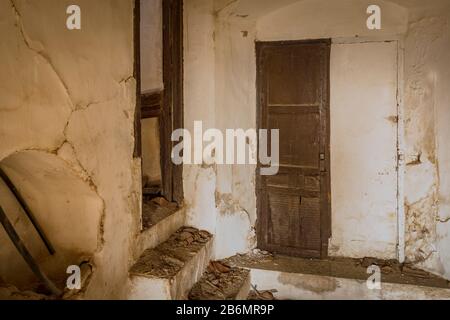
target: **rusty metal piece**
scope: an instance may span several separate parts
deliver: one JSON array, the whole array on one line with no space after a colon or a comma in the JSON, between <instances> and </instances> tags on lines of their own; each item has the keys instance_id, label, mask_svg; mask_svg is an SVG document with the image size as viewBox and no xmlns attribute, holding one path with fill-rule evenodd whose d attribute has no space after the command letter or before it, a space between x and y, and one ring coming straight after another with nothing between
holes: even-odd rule
<instances>
[{"instance_id":1,"label":"rusty metal piece","mask_svg":"<svg viewBox=\"0 0 450 320\"><path fill-rule=\"evenodd\" d=\"M20 205L24 211L44 243L48 251L51 255L55 255L55 250L49 240L46 236L42 228L36 219L28 206L26 202L18 190L8 176L0 166L0 176L5 183L14 195Z\"/></svg>"},{"instance_id":2,"label":"rusty metal piece","mask_svg":"<svg viewBox=\"0 0 450 320\"><path fill-rule=\"evenodd\" d=\"M57 288L54 284L42 271L39 266L34 259L15 230L13 226L0 205L0 221L9 237L19 252L35 275L39 278L54 295L59 296L62 294L62 291Z\"/></svg>"}]
</instances>

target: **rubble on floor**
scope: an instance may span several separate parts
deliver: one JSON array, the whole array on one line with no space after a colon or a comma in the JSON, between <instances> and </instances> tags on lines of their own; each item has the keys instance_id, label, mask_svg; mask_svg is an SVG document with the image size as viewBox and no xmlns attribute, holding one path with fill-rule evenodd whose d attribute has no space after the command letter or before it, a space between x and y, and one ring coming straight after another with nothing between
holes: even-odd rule
<instances>
[{"instance_id":1,"label":"rubble on floor","mask_svg":"<svg viewBox=\"0 0 450 320\"><path fill-rule=\"evenodd\" d=\"M55 286L63 291L63 296L56 296L49 290L45 284L39 281L32 281L29 285L19 288L13 285L5 283L1 278L0 281L0 300L56 300L61 299L65 300L78 299L80 294L84 292L91 278L94 266L90 261L85 261L80 264L81 278L81 289L77 290L71 290L67 288L67 274L63 274L56 278L53 276L51 280Z\"/></svg>"},{"instance_id":2,"label":"rubble on floor","mask_svg":"<svg viewBox=\"0 0 450 320\"><path fill-rule=\"evenodd\" d=\"M0 285L0 300L52 300L52 298L44 294L40 294L33 291L22 291L20 290L16 287L11 285L1 284Z\"/></svg>"},{"instance_id":3,"label":"rubble on floor","mask_svg":"<svg viewBox=\"0 0 450 320\"><path fill-rule=\"evenodd\" d=\"M178 205L175 203L171 203L161 197L150 200L144 200L142 210L142 221L143 229L145 230L150 228L174 213L178 210Z\"/></svg>"},{"instance_id":4,"label":"rubble on floor","mask_svg":"<svg viewBox=\"0 0 450 320\"><path fill-rule=\"evenodd\" d=\"M153 249L146 250L130 271L131 274L153 277L164 278L171 278L177 274L183 267L187 261L204 247L204 244L211 240L212 236L210 233L193 228L183 227L169 238L170 239Z\"/></svg>"},{"instance_id":5,"label":"rubble on floor","mask_svg":"<svg viewBox=\"0 0 450 320\"><path fill-rule=\"evenodd\" d=\"M249 286L250 274L249 270L229 266L221 262L214 261L211 262L202 278L194 286L190 292L189 296L189 300L234 300L238 299L241 292L247 284Z\"/></svg>"},{"instance_id":6,"label":"rubble on floor","mask_svg":"<svg viewBox=\"0 0 450 320\"><path fill-rule=\"evenodd\" d=\"M248 298L248 300L258 301L260 300L265 301L276 300L275 296L274 298L274 293L276 293L278 291L276 290L258 291L256 287L252 286L253 288L254 289L250 291Z\"/></svg>"},{"instance_id":7,"label":"rubble on floor","mask_svg":"<svg viewBox=\"0 0 450 320\"><path fill-rule=\"evenodd\" d=\"M242 264L246 264L250 265L255 264L268 262L273 261L273 255L269 252L258 249L253 249L252 251L246 254L238 254L235 256L228 259L224 259L226 260L224 261L232 264L236 262L237 261Z\"/></svg>"}]
</instances>

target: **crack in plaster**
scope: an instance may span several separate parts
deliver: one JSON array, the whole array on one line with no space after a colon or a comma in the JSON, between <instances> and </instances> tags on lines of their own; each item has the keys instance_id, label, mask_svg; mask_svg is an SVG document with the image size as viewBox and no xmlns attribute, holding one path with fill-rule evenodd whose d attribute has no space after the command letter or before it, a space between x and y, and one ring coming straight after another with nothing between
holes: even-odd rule
<instances>
[{"instance_id":1,"label":"crack in plaster","mask_svg":"<svg viewBox=\"0 0 450 320\"><path fill-rule=\"evenodd\" d=\"M125 83L125 84L129 81L135 78L134 77L133 75L126 77L118 81L119 85L121 85Z\"/></svg>"},{"instance_id":2,"label":"crack in plaster","mask_svg":"<svg viewBox=\"0 0 450 320\"><path fill-rule=\"evenodd\" d=\"M439 218L438 221L439 223L443 223L444 224L450 222L450 217L449 217L445 219L443 219Z\"/></svg>"},{"instance_id":3,"label":"crack in plaster","mask_svg":"<svg viewBox=\"0 0 450 320\"><path fill-rule=\"evenodd\" d=\"M67 120L63 130L64 141L51 152L57 155L61 149L65 144L69 145L73 152L73 157L76 165L82 171L82 175L71 167L75 165L65 159L61 159L69 165L76 175L89 184L90 188L94 191L102 202L102 213L101 213L98 238L98 245L94 254L101 252L105 244L105 231L104 229L106 217L106 203L104 199L100 194L92 176L82 164L78 157L76 148L74 143L69 139L67 131L74 114L78 112L83 112L95 105L111 102L117 99L119 92L111 98L103 101L95 101L87 103L85 106L77 106L73 108ZM121 86L134 78L134 76L128 76L116 82Z\"/></svg>"},{"instance_id":4,"label":"crack in plaster","mask_svg":"<svg viewBox=\"0 0 450 320\"><path fill-rule=\"evenodd\" d=\"M50 67L59 80L61 84L64 88L71 105L72 110L74 107L73 101L68 87L62 77L53 64L50 57L41 50L37 49L33 47L32 42L26 34L22 21L22 17L14 1L15 0L10 0L10 4L15 14L17 23L16 25L19 30L23 40L28 49L34 52L47 62Z\"/></svg>"},{"instance_id":5,"label":"crack in plaster","mask_svg":"<svg viewBox=\"0 0 450 320\"><path fill-rule=\"evenodd\" d=\"M94 191L101 201L102 203L102 207L98 232L97 248L95 252L96 253L100 252L103 248L105 243L104 232L104 228L106 216L106 203L103 197L99 193L97 185L95 184L92 175L88 171L82 164L78 157L76 149L73 143L67 138L55 152L56 156L65 144L69 145L73 152L73 159L75 162L75 164L59 156L71 169L71 171L88 184L91 190ZM78 166L82 173L81 174L72 167ZM70 121L70 116L67 124L66 129Z\"/></svg>"}]
</instances>

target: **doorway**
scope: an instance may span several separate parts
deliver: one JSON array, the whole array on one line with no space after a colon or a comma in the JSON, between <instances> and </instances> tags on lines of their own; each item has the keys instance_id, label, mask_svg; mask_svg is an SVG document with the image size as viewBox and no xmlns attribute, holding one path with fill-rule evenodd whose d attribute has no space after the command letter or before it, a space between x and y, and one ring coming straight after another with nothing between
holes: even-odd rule
<instances>
[{"instance_id":1,"label":"doorway","mask_svg":"<svg viewBox=\"0 0 450 320\"><path fill-rule=\"evenodd\" d=\"M257 60L258 129L280 129L280 168L278 174L273 176L257 176L258 219L257 231L259 248L276 253L309 258L326 258L328 250L328 240L331 234L330 181L330 115L329 92L330 40L307 41L256 42Z\"/></svg>"}]
</instances>

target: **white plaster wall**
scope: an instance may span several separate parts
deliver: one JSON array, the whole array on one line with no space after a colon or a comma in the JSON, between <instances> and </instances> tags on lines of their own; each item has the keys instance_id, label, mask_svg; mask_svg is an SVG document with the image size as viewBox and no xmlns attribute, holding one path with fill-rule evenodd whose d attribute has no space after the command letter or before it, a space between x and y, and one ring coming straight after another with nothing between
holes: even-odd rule
<instances>
[{"instance_id":1,"label":"white plaster wall","mask_svg":"<svg viewBox=\"0 0 450 320\"><path fill-rule=\"evenodd\" d=\"M411 21L405 43L405 104L406 152L407 166L405 187L406 185L406 249L407 259L434 273L450 277L450 237L448 196L449 192L449 133L448 128L450 99L448 94L450 65L447 52L450 48L450 39L449 21L450 3L445 2L435 2L441 6L419 8L411 11Z\"/></svg>"},{"instance_id":2,"label":"white plaster wall","mask_svg":"<svg viewBox=\"0 0 450 320\"><path fill-rule=\"evenodd\" d=\"M92 261L95 265L95 270L85 297L98 298L117 298L123 296L128 271L132 241L139 228L140 168L139 161L133 158L134 140L134 123L136 82L133 76L133 0L101 0L97 1L81 0L77 2L82 11L82 30L70 31L66 28L66 9L72 2L64 0L60 1L44 0L38 1L0 0L0 58L2 65L0 76L0 161L14 153L31 149L50 154L65 161L89 190L94 190L104 207L102 222L97 230L100 236ZM41 206L36 206L38 216L49 217L55 214L50 191L40 197ZM77 192L57 199L71 198L74 208L81 206L84 198L76 198ZM98 209L87 209L78 215L78 219L90 214L95 215ZM46 228L52 224L45 220L40 223ZM24 162L20 170L27 170L28 165Z\"/></svg>"},{"instance_id":3,"label":"white plaster wall","mask_svg":"<svg viewBox=\"0 0 450 320\"><path fill-rule=\"evenodd\" d=\"M214 127L215 121L215 97L214 93L215 85L215 46L214 39L215 35L214 20L214 2L209 0L191 0L184 3L184 90L185 94L184 101L184 126L189 132L194 133L194 121L203 121L203 130ZM216 217L215 196L216 174L215 166L185 165L183 172L187 224L215 233L216 227Z\"/></svg>"},{"instance_id":4,"label":"white plaster wall","mask_svg":"<svg viewBox=\"0 0 450 320\"><path fill-rule=\"evenodd\" d=\"M387 42L353 43L347 44L333 44L331 50L330 74L331 92L331 163L332 235L329 251L330 255L360 258L371 256L387 259L397 259L397 120L397 92L398 86L397 41Z\"/></svg>"}]
</instances>

